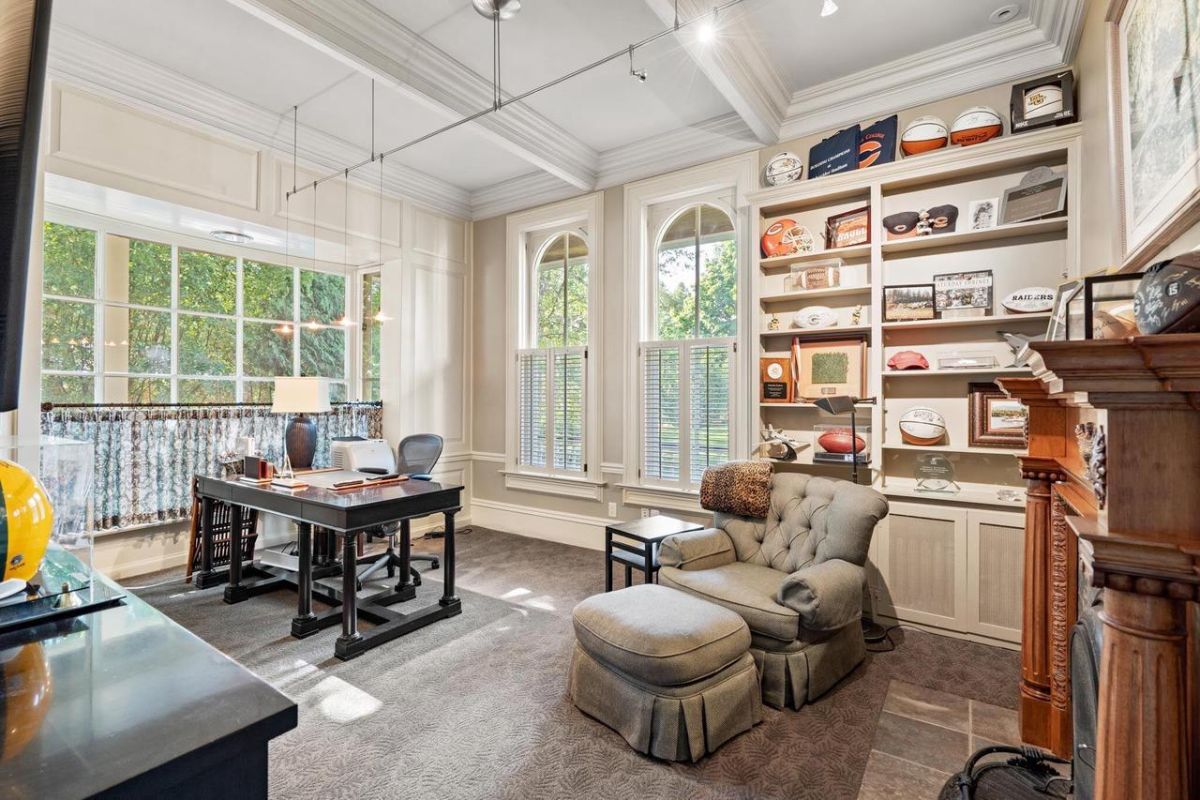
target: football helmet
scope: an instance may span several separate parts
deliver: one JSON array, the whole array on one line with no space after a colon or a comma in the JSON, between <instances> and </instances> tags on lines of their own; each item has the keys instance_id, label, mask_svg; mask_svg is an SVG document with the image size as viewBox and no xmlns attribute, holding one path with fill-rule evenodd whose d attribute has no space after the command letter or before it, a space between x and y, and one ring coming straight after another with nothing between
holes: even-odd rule
<instances>
[{"instance_id":1,"label":"football helmet","mask_svg":"<svg viewBox=\"0 0 1200 800\"><path fill-rule=\"evenodd\" d=\"M53 509L44 488L33 475L17 463L0 458L0 599L21 592L40 568L51 536L53 524Z\"/></svg>"},{"instance_id":2,"label":"football helmet","mask_svg":"<svg viewBox=\"0 0 1200 800\"><path fill-rule=\"evenodd\" d=\"M815 249L815 241L810 231L805 227L797 224L795 220L788 218L783 218L771 224L761 238L761 249L764 257L783 256L811 252Z\"/></svg>"}]
</instances>

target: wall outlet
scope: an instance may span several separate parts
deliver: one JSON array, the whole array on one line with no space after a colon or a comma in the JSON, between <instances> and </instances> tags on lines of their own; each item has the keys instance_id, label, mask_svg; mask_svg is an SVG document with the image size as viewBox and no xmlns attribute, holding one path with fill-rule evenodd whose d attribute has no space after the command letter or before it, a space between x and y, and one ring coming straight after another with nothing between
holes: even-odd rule
<instances>
[{"instance_id":1,"label":"wall outlet","mask_svg":"<svg viewBox=\"0 0 1200 800\"><path fill-rule=\"evenodd\" d=\"M650 516L650 509L646 508L642 507L644 508L641 508L641 517L645 518Z\"/></svg>"},{"instance_id":2,"label":"wall outlet","mask_svg":"<svg viewBox=\"0 0 1200 800\"><path fill-rule=\"evenodd\" d=\"M608 502L608 516L611 518L615 518L617 515L617 504L614 502Z\"/></svg>"}]
</instances>

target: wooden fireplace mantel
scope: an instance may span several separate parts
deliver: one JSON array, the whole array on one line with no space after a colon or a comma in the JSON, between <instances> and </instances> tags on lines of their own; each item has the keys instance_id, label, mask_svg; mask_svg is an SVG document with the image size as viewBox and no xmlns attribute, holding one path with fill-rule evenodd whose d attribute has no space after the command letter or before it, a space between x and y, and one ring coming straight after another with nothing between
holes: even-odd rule
<instances>
[{"instance_id":1,"label":"wooden fireplace mantel","mask_svg":"<svg viewBox=\"0 0 1200 800\"><path fill-rule=\"evenodd\" d=\"M1045 385L1046 397L1068 398L1106 412L1106 471L1095 516L1073 515L1066 518L1073 537L1084 539L1093 584L1105 589L1098 720L1096 795L1099 800L1151 800L1198 797L1200 790L1200 691L1198 687L1200 572L1200 334L1131 337L1123 340L1033 343L1047 370L1036 378ZM1070 475L1069 453L1055 459Z\"/></svg>"}]
</instances>

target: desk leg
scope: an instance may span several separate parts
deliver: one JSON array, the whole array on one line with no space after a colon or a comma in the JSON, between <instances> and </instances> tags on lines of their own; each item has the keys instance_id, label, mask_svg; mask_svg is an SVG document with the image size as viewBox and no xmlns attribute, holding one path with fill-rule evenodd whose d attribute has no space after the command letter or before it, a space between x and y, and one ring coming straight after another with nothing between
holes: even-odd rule
<instances>
[{"instance_id":1,"label":"desk leg","mask_svg":"<svg viewBox=\"0 0 1200 800\"><path fill-rule=\"evenodd\" d=\"M399 572L399 580L395 588L395 593L403 600L413 599L416 595L415 586L411 581L411 541L410 520L404 519L400 523L398 554Z\"/></svg>"},{"instance_id":2,"label":"desk leg","mask_svg":"<svg viewBox=\"0 0 1200 800\"><path fill-rule=\"evenodd\" d=\"M297 586L298 600L297 616L292 620L292 635L297 638L303 638L320 630L314 625L317 619L312 610L313 529L310 523L298 523L298 582Z\"/></svg>"},{"instance_id":3,"label":"desk leg","mask_svg":"<svg viewBox=\"0 0 1200 800\"><path fill-rule=\"evenodd\" d=\"M343 536L343 562L342 633L335 644L335 648L343 648L361 638L357 628L357 605L356 588L357 578L355 566L356 560L356 538L353 533L345 532Z\"/></svg>"},{"instance_id":4,"label":"desk leg","mask_svg":"<svg viewBox=\"0 0 1200 800\"><path fill-rule=\"evenodd\" d=\"M244 508L239 505L231 505L230 552L229 581L224 591L224 603L233 604L248 599L250 595L246 588L242 585L242 570L243 528Z\"/></svg>"},{"instance_id":5,"label":"desk leg","mask_svg":"<svg viewBox=\"0 0 1200 800\"><path fill-rule=\"evenodd\" d=\"M605 592L611 592L613 588L612 563L611 559L612 553L612 535L611 530L606 529L605 542Z\"/></svg>"},{"instance_id":6,"label":"desk leg","mask_svg":"<svg viewBox=\"0 0 1200 800\"><path fill-rule=\"evenodd\" d=\"M645 583L649 584L654 582L654 545L651 541L644 544L644 573Z\"/></svg>"},{"instance_id":7,"label":"desk leg","mask_svg":"<svg viewBox=\"0 0 1200 800\"><path fill-rule=\"evenodd\" d=\"M461 606L460 601L455 594L455 511L445 512L445 525L443 563L444 583L443 595L439 601L440 605L447 607L448 611L452 609L452 614L461 613Z\"/></svg>"}]
</instances>

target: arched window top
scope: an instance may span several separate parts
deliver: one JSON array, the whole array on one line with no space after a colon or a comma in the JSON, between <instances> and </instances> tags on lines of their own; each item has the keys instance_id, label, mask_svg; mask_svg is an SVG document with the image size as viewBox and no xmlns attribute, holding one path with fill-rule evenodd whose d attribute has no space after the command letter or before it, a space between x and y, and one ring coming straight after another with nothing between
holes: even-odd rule
<instances>
[{"instance_id":1,"label":"arched window top","mask_svg":"<svg viewBox=\"0 0 1200 800\"><path fill-rule=\"evenodd\" d=\"M535 347L561 347L586 346L588 342L588 289L589 249L586 241L580 234L562 231L551 236L543 246L535 261L534 279Z\"/></svg>"},{"instance_id":2,"label":"arched window top","mask_svg":"<svg viewBox=\"0 0 1200 800\"><path fill-rule=\"evenodd\" d=\"M736 336L737 280L737 251L733 220L726 211L711 203L698 203L680 210L662 226L655 252L655 339L664 340L722 338Z\"/></svg>"}]
</instances>

